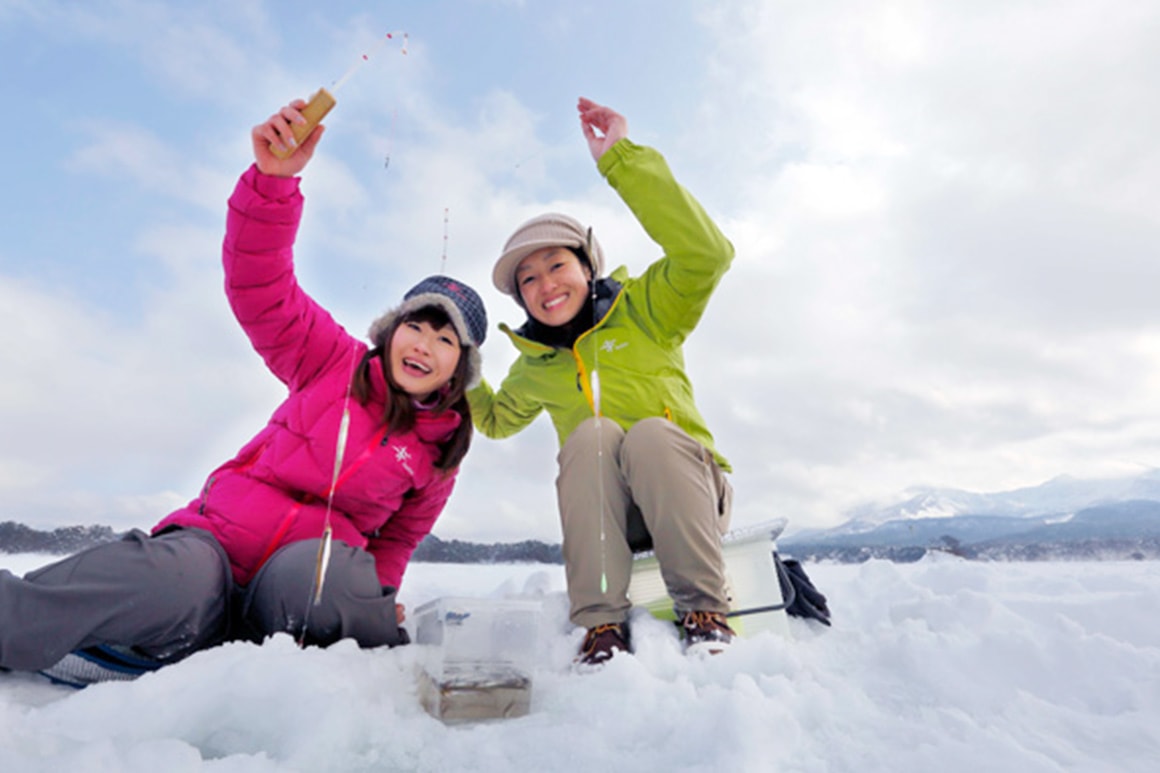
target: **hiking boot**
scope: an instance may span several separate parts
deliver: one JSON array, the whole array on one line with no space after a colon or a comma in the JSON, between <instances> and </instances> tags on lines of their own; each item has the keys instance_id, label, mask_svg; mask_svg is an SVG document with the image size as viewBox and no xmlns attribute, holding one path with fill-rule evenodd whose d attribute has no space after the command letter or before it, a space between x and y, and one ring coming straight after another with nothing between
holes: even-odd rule
<instances>
[{"instance_id":1,"label":"hiking boot","mask_svg":"<svg viewBox=\"0 0 1160 773\"><path fill-rule=\"evenodd\" d=\"M625 624L611 623L589 628L575 661L578 665L593 666L602 665L609 660L618 652L629 652L628 633Z\"/></svg>"},{"instance_id":2,"label":"hiking boot","mask_svg":"<svg viewBox=\"0 0 1160 773\"><path fill-rule=\"evenodd\" d=\"M684 634L686 654L693 655L718 654L728 647L736 635L729 625L724 613L703 611L691 611L683 613L679 625Z\"/></svg>"}]
</instances>

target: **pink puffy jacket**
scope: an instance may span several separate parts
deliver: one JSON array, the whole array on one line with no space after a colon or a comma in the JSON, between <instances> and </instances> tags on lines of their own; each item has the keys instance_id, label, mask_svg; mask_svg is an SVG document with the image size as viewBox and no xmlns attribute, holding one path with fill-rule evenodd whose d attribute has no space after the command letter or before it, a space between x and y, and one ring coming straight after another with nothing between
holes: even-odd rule
<instances>
[{"instance_id":1,"label":"pink puffy jacket","mask_svg":"<svg viewBox=\"0 0 1160 773\"><path fill-rule=\"evenodd\" d=\"M352 370L368 346L350 335L298 286L293 270L293 246L303 204L297 178L270 177L251 167L240 179L230 200L223 254L227 296L236 317L272 372L288 387L290 393L261 432L209 476L198 499L159 522L153 533L170 526L197 527L213 532L228 554L236 581L245 585L273 552L288 543L321 537L334 470L338 434ZM334 538L373 554L381 584L398 587L413 550L430 531L452 490L455 473L445 474L432 467L440 452L436 444L447 440L462 418L451 410L438 415L420 410L413 430L387 437L382 420L386 387L380 367L372 367L372 396L365 406L351 397L349 430L342 467L334 492L331 519Z\"/></svg>"}]
</instances>

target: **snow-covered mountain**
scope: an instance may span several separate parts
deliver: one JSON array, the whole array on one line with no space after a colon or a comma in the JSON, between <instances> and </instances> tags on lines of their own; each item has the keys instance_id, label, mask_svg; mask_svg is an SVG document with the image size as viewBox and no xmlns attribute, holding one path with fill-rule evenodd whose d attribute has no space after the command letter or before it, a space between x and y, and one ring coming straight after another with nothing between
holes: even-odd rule
<instances>
[{"instance_id":1,"label":"snow-covered mountain","mask_svg":"<svg viewBox=\"0 0 1160 773\"><path fill-rule=\"evenodd\" d=\"M850 511L847 522L828 533L855 533L871 530L890 521L966 516L1002 516L1018 518L1066 517L1087 508L1119 502L1138 500L1160 501L1160 469L1154 469L1137 476L1109 479L1082 479L1070 476L1060 476L1037 486L992 493L976 493L955 489L921 487L905 492L903 501L887 504L875 503L863 505Z\"/></svg>"},{"instance_id":2,"label":"snow-covered mountain","mask_svg":"<svg viewBox=\"0 0 1160 773\"><path fill-rule=\"evenodd\" d=\"M845 523L830 530L803 532L782 539L779 544L788 549L806 549L817 554L852 558L851 550L904 558L908 550L920 556L925 548L950 546L972 554L994 557L1076 556L1143 557L1160 556L1160 470L1152 470L1131 478L1086 480L1063 475L1038 486L994 493L976 493L958 490L925 488L908 492L900 502L868 505L854 509Z\"/></svg>"}]
</instances>

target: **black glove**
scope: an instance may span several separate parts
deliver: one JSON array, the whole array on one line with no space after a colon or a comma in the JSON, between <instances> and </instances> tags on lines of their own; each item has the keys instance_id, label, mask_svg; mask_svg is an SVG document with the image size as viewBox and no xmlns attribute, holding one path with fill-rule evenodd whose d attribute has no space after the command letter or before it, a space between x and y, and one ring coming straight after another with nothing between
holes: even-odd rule
<instances>
[{"instance_id":1,"label":"black glove","mask_svg":"<svg viewBox=\"0 0 1160 773\"><path fill-rule=\"evenodd\" d=\"M387 646L392 647L410 644L411 642L408 632L402 626L398 625L396 603L395 599L397 592L397 588L390 586L383 586L382 591L384 599L386 599L390 613L393 619L392 621L396 630L396 635L385 642Z\"/></svg>"},{"instance_id":2,"label":"black glove","mask_svg":"<svg viewBox=\"0 0 1160 773\"><path fill-rule=\"evenodd\" d=\"M825 595L818 591L798 561L793 559L783 560L774 552L774 558L785 571L779 571L779 580L782 585L783 598L792 599L786 607L787 614L798 617L816 620L827 626L831 626L830 613Z\"/></svg>"}]
</instances>

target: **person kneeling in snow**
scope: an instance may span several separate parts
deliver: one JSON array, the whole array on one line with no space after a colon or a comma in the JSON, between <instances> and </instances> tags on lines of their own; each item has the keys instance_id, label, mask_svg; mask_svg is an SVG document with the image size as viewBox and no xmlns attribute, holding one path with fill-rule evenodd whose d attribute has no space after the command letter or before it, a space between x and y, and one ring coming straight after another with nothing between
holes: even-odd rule
<instances>
[{"instance_id":1,"label":"person kneeling in snow","mask_svg":"<svg viewBox=\"0 0 1160 773\"><path fill-rule=\"evenodd\" d=\"M251 131L256 163L242 175L230 200L223 254L227 295L235 315L272 372L288 386L289 394L265 426L235 457L212 472L196 500L162 520L149 535L136 531L18 578L0 570L0 667L39 672L74 685L136 675L230 639L260 640L277 632L289 632L305 644L326 645L347 637L366 647L407 643L396 593L411 555L445 506L472 435L470 408L463 394L480 378L479 346L486 336L486 313L479 297L468 285L440 275L423 279L370 327L370 346L351 336L299 287L293 271L293 246L303 204L298 175L310 160L324 130L320 125L298 147L292 139L292 125L303 122L300 99L286 106ZM323 535L334 537L319 597L317 581ZM284 160L271 153L271 146L295 151Z\"/></svg>"},{"instance_id":2,"label":"person kneeling in snow","mask_svg":"<svg viewBox=\"0 0 1160 773\"><path fill-rule=\"evenodd\" d=\"M497 392L485 381L468 393L477 429L489 437L506 437L523 429L544 409L551 415L561 445L557 483L571 621L587 630L577 661L594 666L629 648L627 593L634 551L654 550L690 651L718 652L735 637L724 615L729 609L720 540L730 520L731 487L724 473L729 470L693 400L693 389L684 368L682 345L702 315L711 294L733 259L733 247L695 200L675 181L661 154L628 140L626 119L614 111L583 98L577 103L582 129L597 166L665 255L638 277L629 277L623 267L604 278L604 254L592 232L570 216L550 212L523 223L508 240L492 272L495 286L527 312L527 321L515 331L501 325L520 353Z\"/></svg>"}]
</instances>

